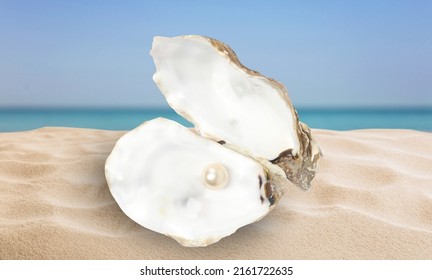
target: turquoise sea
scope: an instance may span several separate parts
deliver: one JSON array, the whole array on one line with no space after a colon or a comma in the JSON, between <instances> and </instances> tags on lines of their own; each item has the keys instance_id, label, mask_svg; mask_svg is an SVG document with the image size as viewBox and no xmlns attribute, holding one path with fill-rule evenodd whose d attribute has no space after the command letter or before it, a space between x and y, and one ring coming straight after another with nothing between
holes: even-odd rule
<instances>
[{"instance_id":1,"label":"turquoise sea","mask_svg":"<svg viewBox=\"0 0 432 280\"><path fill-rule=\"evenodd\" d=\"M66 109L0 109L0 132L9 132L29 130L47 126L57 126L91 128L113 130L131 130L143 122L158 117L165 117L179 122L187 126L192 126L186 121L172 110L168 108L154 109L84 109L80 108ZM428 131L432 131L432 108L388 109L304 109L298 109L301 120L313 128L337 130L348 130L372 128L409 129Z\"/></svg>"}]
</instances>

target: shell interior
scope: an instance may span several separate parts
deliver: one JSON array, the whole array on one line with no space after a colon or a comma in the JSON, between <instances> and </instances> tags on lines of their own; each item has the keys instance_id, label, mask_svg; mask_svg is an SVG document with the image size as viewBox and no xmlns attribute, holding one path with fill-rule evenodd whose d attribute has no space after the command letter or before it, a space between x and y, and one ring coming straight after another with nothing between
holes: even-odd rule
<instances>
[{"instance_id":1,"label":"shell interior","mask_svg":"<svg viewBox=\"0 0 432 280\"><path fill-rule=\"evenodd\" d=\"M191 246L202 246L210 244L234 232L240 227L258 220L269 211L271 204L265 196L265 188L266 174L262 166L255 161L217 143L199 136L188 129L170 120L160 118L147 122L123 136L117 143L106 164L106 172L112 194L123 211L132 219L144 227L171 236L184 245ZM221 166L225 169L215 174L226 178L219 187L209 187L206 183L206 178L212 182L215 167Z\"/></svg>"},{"instance_id":2,"label":"shell interior","mask_svg":"<svg viewBox=\"0 0 432 280\"><path fill-rule=\"evenodd\" d=\"M284 93L277 83L245 68L230 57L232 51L228 48L222 50L220 42L199 36L183 36L173 38L155 37L151 51L157 70L153 78L170 105L178 113L193 123L196 129L204 136L225 141L245 153L256 157L271 160L277 158L282 151L292 149L293 155L297 153L299 144L294 125L295 121L293 114L284 97Z\"/></svg>"}]
</instances>

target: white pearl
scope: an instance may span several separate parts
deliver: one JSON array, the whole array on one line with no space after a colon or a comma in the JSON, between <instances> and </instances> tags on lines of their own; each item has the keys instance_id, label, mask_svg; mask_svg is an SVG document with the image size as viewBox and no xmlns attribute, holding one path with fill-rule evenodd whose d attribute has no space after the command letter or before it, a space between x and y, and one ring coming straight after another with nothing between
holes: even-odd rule
<instances>
[{"instance_id":1,"label":"white pearl","mask_svg":"<svg viewBox=\"0 0 432 280\"><path fill-rule=\"evenodd\" d=\"M220 189L226 186L226 185L228 181L228 174L227 170L224 165L223 165L219 163L212 163L205 167L203 171L202 176L203 182L205 186L214 189Z\"/></svg>"}]
</instances>

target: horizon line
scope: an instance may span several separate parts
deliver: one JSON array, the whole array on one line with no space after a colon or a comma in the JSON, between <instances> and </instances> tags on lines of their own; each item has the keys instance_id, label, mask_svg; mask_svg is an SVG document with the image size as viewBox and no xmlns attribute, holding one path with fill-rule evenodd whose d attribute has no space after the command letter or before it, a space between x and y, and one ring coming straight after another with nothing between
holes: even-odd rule
<instances>
[{"instance_id":1,"label":"horizon line","mask_svg":"<svg viewBox=\"0 0 432 280\"><path fill-rule=\"evenodd\" d=\"M168 111L174 111L171 107L167 106L0 106L0 111L26 111L24 110L33 111L57 111L61 110L70 111L88 111L92 110L97 111L123 111L127 110L136 111L146 110L151 111L161 110ZM371 110L369 111L377 110L386 111L403 110L401 111L407 110L432 111L432 105L428 106L366 106L362 105L358 106L346 105L348 106L297 106L294 108L298 111L337 111L352 110L354 111L359 110L364 111Z\"/></svg>"}]
</instances>

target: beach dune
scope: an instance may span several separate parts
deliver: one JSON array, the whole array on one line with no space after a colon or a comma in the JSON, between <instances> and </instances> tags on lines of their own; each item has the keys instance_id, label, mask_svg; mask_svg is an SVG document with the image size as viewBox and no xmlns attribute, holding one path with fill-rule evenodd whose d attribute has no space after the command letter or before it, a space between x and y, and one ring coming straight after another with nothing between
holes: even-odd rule
<instances>
[{"instance_id":1,"label":"beach dune","mask_svg":"<svg viewBox=\"0 0 432 280\"><path fill-rule=\"evenodd\" d=\"M104 164L115 143L126 132L70 128L43 128L37 130L13 133L0 133L0 259L432 259L432 133L407 130L368 130L346 131L313 130L314 134L324 154L319 171L309 192L304 192L293 186L289 189L273 212L260 221L242 228L232 235L211 246L200 248L183 247L170 238L141 227L128 218L119 208L110 193L104 177Z\"/></svg>"}]
</instances>

